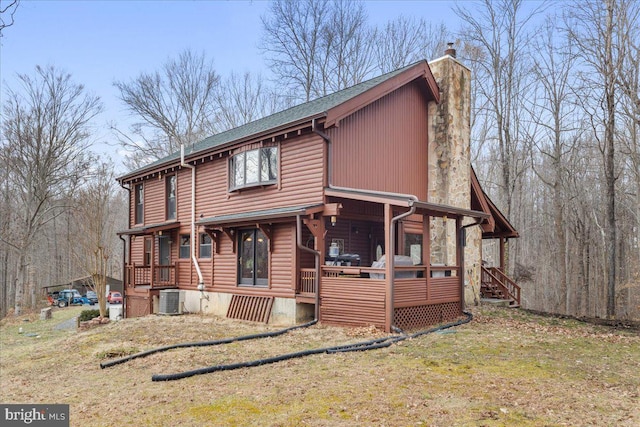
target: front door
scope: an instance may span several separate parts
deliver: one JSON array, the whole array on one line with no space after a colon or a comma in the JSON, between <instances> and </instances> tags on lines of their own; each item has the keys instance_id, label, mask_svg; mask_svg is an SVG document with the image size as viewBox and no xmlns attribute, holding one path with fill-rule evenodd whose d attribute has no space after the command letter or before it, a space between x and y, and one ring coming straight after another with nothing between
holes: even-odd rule
<instances>
[{"instance_id":1,"label":"front door","mask_svg":"<svg viewBox=\"0 0 640 427\"><path fill-rule=\"evenodd\" d=\"M171 262L171 244L170 240L168 236L158 236L159 254L159 258L160 272L159 277L161 282L168 282L170 278L170 269L162 266L169 266Z\"/></svg>"}]
</instances>

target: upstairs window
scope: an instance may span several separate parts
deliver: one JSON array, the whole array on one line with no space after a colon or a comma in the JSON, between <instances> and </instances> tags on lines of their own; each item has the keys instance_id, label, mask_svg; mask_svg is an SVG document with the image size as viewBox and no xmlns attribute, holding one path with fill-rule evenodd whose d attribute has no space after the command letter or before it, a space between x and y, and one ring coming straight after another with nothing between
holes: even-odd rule
<instances>
[{"instance_id":1,"label":"upstairs window","mask_svg":"<svg viewBox=\"0 0 640 427\"><path fill-rule=\"evenodd\" d=\"M171 220L176 219L176 175L168 175L165 177L166 193L166 219Z\"/></svg>"},{"instance_id":2,"label":"upstairs window","mask_svg":"<svg viewBox=\"0 0 640 427\"><path fill-rule=\"evenodd\" d=\"M135 224L143 224L144 220L144 188L142 183L136 185L134 190L135 204Z\"/></svg>"},{"instance_id":3,"label":"upstairs window","mask_svg":"<svg viewBox=\"0 0 640 427\"><path fill-rule=\"evenodd\" d=\"M245 187L256 186L276 183L278 175L278 148L274 146L272 147L267 147L241 152L231 157L230 162L230 190L233 190Z\"/></svg>"},{"instance_id":4,"label":"upstairs window","mask_svg":"<svg viewBox=\"0 0 640 427\"><path fill-rule=\"evenodd\" d=\"M182 259L189 259L190 257L190 235L180 235L179 250L179 258Z\"/></svg>"}]
</instances>

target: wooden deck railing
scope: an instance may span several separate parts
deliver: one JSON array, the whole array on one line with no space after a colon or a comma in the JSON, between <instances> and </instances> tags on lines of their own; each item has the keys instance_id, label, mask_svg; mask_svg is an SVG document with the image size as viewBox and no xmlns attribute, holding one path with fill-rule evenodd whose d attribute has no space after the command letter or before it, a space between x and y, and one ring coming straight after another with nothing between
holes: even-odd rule
<instances>
[{"instance_id":1,"label":"wooden deck railing","mask_svg":"<svg viewBox=\"0 0 640 427\"><path fill-rule=\"evenodd\" d=\"M482 276L481 280L483 285L491 289L497 289L502 296L502 299L510 299L514 301L514 305L520 306L521 289L514 281L498 268L492 267L487 268L483 266L482 269Z\"/></svg>"},{"instance_id":2,"label":"wooden deck railing","mask_svg":"<svg viewBox=\"0 0 640 427\"><path fill-rule=\"evenodd\" d=\"M315 285L316 273L315 269L311 268L300 268L300 278L296 292L299 294L315 294L316 290Z\"/></svg>"},{"instance_id":3,"label":"wooden deck railing","mask_svg":"<svg viewBox=\"0 0 640 427\"><path fill-rule=\"evenodd\" d=\"M158 288L177 287L178 283L178 268L177 264L169 265L154 265L153 268L148 265L139 265L134 264L126 266L126 282L127 280L126 286L149 286L151 289Z\"/></svg>"}]
</instances>

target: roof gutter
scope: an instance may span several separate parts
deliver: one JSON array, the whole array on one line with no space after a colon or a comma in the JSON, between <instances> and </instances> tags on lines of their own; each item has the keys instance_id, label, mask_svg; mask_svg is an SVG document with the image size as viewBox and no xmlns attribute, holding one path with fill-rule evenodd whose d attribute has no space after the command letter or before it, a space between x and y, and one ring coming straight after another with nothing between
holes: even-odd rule
<instances>
[{"instance_id":1,"label":"roof gutter","mask_svg":"<svg viewBox=\"0 0 640 427\"><path fill-rule=\"evenodd\" d=\"M321 137L327 144L327 178L328 188L341 191L355 191L378 196L382 195L391 197L406 198L410 209L403 213L391 218L390 229L390 237L391 247L387 249L387 253L386 262L391 272L388 279L390 300L388 303L390 307L390 323L392 331L397 328L394 322L394 310L393 306L394 296L394 285L395 275L394 271L395 263L395 240L396 238L395 227L398 221L409 216L414 214L417 208L416 203L420 201L417 196L410 194L406 194L350 188L336 186L332 184L332 150L331 148L332 142L329 136L325 133L317 128L315 119L312 120L312 131Z\"/></svg>"},{"instance_id":2,"label":"roof gutter","mask_svg":"<svg viewBox=\"0 0 640 427\"><path fill-rule=\"evenodd\" d=\"M191 245L191 258L198 276L198 289L201 293L201 298L209 299L204 293L204 282L203 277L196 255L196 244L197 238L196 234L195 213L195 201L196 179L196 167L185 162L184 153L184 146L182 143L181 148L181 166L191 169L191 235L190 239Z\"/></svg>"},{"instance_id":3,"label":"roof gutter","mask_svg":"<svg viewBox=\"0 0 640 427\"><path fill-rule=\"evenodd\" d=\"M122 259L122 278L123 290L122 294L123 298L123 309L122 318L126 318L126 311L127 295L126 288L127 284L126 279L126 272L127 266L126 262L127 248L127 242L122 234L118 233L118 237L122 242L123 246ZM123 182L119 181L120 186L128 192L128 209L127 213L128 221L127 219L128 228L131 228L131 186L125 186ZM102 299L106 298L106 295L102 295Z\"/></svg>"}]
</instances>

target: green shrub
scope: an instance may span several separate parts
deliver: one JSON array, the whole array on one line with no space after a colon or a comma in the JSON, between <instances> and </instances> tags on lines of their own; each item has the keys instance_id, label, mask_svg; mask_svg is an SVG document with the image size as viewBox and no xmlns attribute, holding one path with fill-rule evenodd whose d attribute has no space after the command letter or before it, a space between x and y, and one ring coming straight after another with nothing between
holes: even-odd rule
<instances>
[{"instance_id":1,"label":"green shrub","mask_svg":"<svg viewBox=\"0 0 640 427\"><path fill-rule=\"evenodd\" d=\"M100 316L100 311L97 309L93 309L91 310L85 310L80 313L79 317L79 321L87 321Z\"/></svg>"}]
</instances>

